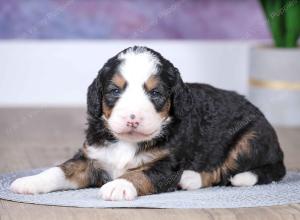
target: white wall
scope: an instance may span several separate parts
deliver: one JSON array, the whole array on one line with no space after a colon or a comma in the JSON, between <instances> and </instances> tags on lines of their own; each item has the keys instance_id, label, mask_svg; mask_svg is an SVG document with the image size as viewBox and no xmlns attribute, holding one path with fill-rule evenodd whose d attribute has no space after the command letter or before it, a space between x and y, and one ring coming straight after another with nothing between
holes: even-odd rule
<instances>
[{"instance_id":1,"label":"white wall","mask_svg":"<svg viewBox=\"0 0 300 220\"><path fill-rule=\"evenodd\" d=\"M247 94L248 50L251 43L243 42L209 41L135 41L113 40L91 41L63 41L0 41L0 106L27 106L32 105L39 106L52 105L50 106L69 105L85 105L86 99L86 91L88 86L106 60L124 48L135 45L144 45L152 48L160 52L176 66L178 67L184 80L190 82L202 82L211 84L215 86L237 91L243 94Z\"/></svg>"}]
</instances>

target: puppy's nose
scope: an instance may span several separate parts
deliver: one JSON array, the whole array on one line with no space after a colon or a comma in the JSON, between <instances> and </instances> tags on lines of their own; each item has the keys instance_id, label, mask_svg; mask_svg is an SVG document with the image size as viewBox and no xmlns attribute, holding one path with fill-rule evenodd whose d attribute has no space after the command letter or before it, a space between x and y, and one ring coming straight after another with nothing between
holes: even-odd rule
<instances>
[{"instance_id":1,"label":"puppy's nose","mask_svg":"<svg viewBox=\"0 0 300 220\"><path fill-rule=\"evenodd\" d=\"M130 117L132 120L135 119L136 115L135 117L135 114L131 114Z\"/></svg>"}]
</instances>

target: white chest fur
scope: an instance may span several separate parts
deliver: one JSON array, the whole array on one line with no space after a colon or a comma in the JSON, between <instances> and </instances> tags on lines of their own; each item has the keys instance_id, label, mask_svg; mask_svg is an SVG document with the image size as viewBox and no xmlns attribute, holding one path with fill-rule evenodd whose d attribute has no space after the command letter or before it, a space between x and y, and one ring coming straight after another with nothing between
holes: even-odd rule
<instances>
[{"instance_id":1,"label":"white chest fur","mask_svg":"<svg viewBox=\"0 0 300 220\"><path fill-rule=\"evenodd\" d=\"M113 179L117 178L123 174L128 170L139 166L143 164L151 161L156 158L156 154L149 152L141 153L137 155L136 154L138 147L136 144L124 142L117 142L105 147L101 147L87 146L87 154L90 159L94 159L100 162L102 168L108 172Z\"/></svg>"}]
</instances>

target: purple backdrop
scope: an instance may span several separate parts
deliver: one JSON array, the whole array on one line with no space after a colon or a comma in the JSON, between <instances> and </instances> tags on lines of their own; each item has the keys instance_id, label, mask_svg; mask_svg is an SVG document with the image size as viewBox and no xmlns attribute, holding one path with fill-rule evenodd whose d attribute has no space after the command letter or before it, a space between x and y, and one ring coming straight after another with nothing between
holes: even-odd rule
<instances>
[{"instance_id":1,"label":"purple backdrop","mask_svg":"<svg viewBox=\"0 0 300 220\"><path fill-rule=\"evenodd\" d=\"M42 39L75 39L84 38L107 39L130 39L134 38L149 39L245 39L257 39L268 38L269 34L266 25L259 3L254 0L135 0L22 0L0 0L0 38L4 39L17 38Z\"/></svg>"}]
</instances>

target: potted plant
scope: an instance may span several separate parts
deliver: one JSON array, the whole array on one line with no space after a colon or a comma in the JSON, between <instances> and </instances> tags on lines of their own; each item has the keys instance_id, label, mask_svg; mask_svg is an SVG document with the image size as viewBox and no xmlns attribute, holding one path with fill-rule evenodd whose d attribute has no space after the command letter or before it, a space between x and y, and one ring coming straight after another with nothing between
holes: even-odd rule
<instances>
[{"instance_id":1,"label":"potted plant","mask_svg":"<svg viewBox=\"0 0 300 220\"><path fill-rule=\"evenodd\" d=\"M262 110L270 121L276 125L300 126L300 50L298 42L300 31L300 0L260 0L261 5L266 17L267 22L272 34L273 40L273 45L262 45L251 48L250 57L250 82L249 99Z\"/></svg>"}]
</instances>

